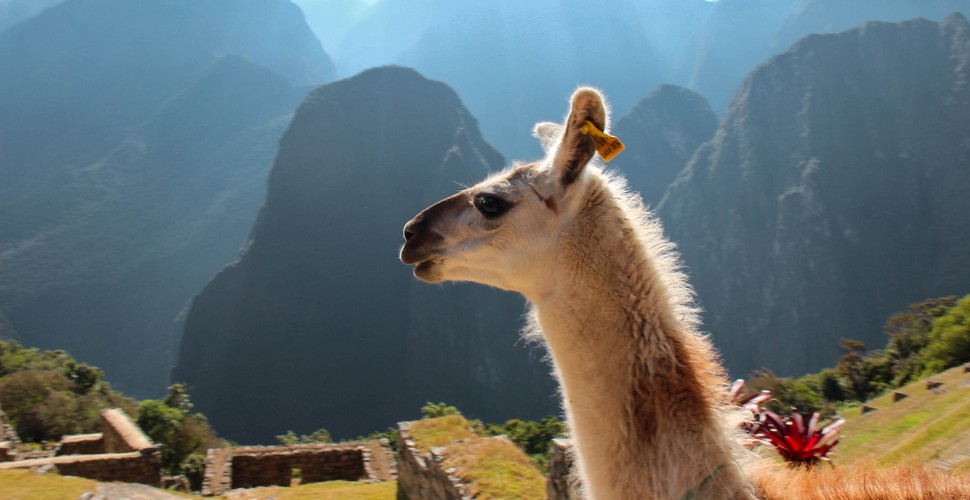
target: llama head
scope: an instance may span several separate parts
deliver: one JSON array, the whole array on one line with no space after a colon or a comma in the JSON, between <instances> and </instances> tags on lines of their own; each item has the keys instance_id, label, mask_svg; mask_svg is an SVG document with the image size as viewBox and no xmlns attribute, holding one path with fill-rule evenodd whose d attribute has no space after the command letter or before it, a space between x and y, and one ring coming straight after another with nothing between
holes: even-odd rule
<instances>
[{"instance_id":1,"label":"llama head","mask_svg":"<svg viewBox=\"0 0 970 500\"><path fill-rule=\"evenodd\" d=\"M405 242L399 258L406 264L415 265L414 275L422 280L433 283L445 281L473 281L529 295L542 292L537 289L550 276L561 234L582 209L582 200L587 188L584 173L597 149L589 129L583 128L587 121L603 132L608 125L608 109L601 94L592 88L581 88L573 94L568 116L563 124L544 122L536 125L534 132L546 151L546 157L538 162L514 166L427 208L408 222L404 229Z\"/></svg>"}]
</instances>

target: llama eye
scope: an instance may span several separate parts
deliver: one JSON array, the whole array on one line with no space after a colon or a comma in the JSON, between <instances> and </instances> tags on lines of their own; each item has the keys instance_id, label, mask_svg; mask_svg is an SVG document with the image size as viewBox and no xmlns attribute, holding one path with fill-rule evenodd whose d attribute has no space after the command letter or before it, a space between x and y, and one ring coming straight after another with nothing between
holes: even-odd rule
<instances>
[{"instance_id":1,"label":"llama eye","mask_svg":"<svg viewBox=\"0 0 970 500\"><path fill-rule=\"evenodd\" d=\"M503 199L497 196L488 194L481 194L475 197L475 207L487 218L495 218L505 213L511 206L510 204Z\"/></svg>"}]
</instances>

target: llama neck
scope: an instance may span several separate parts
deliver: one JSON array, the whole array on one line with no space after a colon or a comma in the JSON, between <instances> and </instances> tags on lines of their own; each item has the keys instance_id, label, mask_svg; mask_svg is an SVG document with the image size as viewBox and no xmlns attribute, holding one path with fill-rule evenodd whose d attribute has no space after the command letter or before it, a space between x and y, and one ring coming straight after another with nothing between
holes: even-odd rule
<instances>
[{"instance_id":1,"label":"llama neck","mask_svg":"<svg viewBox=\"0 0 970 500\"><path fill-rule=\"evenodd\" d=\"M605 189L592 195L591 206L563 242L553 291L534 301L537 321L549 346L561 385L570 426L577 446L583 481L590 498L681 498L703 487L705 497L744 498L749 490L733 460L734 441L722 413L717 408L726 382L706 340L692 331L692 327L677 317L678 312L668 293L669 281L649 258L640 238L641 231Z\"/></svg>"}]
</instances>

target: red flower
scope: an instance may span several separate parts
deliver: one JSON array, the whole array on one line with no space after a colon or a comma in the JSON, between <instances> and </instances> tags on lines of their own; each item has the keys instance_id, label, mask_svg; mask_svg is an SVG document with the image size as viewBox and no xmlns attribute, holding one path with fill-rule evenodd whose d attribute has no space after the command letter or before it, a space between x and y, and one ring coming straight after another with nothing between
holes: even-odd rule
<instances>
[{"instance_id":1,"label":"red flower","mask_svg":"<svg viewBox=\"0 0 970 500\"><path fill-rule=\"evenodd\" d=\"M836 436L840 428L845 422L845 418L838 418L822 428L818 429L819 412L813 412L807 424L802 414L795 409L790 418L783 418L769 410L763 410L761 414L755 436L764 442L772 444L788 463L811 466L816 464L821 460L830 460L827 456L830 450L839 442Z\"/></svg>"}]
</instances>

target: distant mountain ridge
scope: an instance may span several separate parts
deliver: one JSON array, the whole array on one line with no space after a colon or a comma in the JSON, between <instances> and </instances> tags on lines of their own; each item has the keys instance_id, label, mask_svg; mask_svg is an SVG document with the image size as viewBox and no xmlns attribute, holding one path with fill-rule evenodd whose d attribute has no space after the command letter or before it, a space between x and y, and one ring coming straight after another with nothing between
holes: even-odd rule
<instances>
[{"instance_id":1,"label":"distant mountain ridge","mask_svg":"<svg viewBox=\"0 0 970 500\"><path fill-rule=\"evenodd\" d=\"M611 132L625 142L626 150L609 165L622 171L632 189L640 193L644 201L650 206L658 205L669 185L675 180L697 148L712 138L719 122L704 97L688 89L671 85L662 85L636 105L630 113L618 119Z\"/></svg>"},{"instance_id":2,"label":"distant mountain ridge","mask_svg":"<svg viewBox=\"0 0 970 500\"><path fill-rule=\"evenodd\" d=\"M918 17L939 21L955 11L970 16L970 0L730 0L711 2L701 16L694 17L695 23L688 28L692 35L669 79L704 95L720 115L731 102L735 91L746 75L773 55L786 50L803 37L815 34L835 33L852 28L868 21L897 22Z\"/></svg>"},{"instance_id":3,"label":"distant mountain ridge","mask_svg":"<svg viewBox=\"0 0 970 500\"><path fill-rule=\"evenodd\" d=\"M236 253L265 194L264 184L278 140L309 83L319 83L334 75L330 60L304 22L300 10L287 0L227 1L67 0L0 33L0 218L0 305L27 345L68 349L82 360L102 367L115 384L134 396L153 396L165 391L179 338L175 318L208 277Z\"/></svg>"},{"instance_id":4,"label":"distant mountain ridge","mask_svg":"<svg viewBox=\"0 0 970 500\"><path fill-rule=\"evenodd\" d=\"M34 16L41 12L47 8L63 1L64 0L0 0L0 33L24 20Z\"/></svg>"},{"instance_id":5,"label":"distant mountain ridge","mask_svg":"<svg viewBox=\"0 0 970 500\"><path fill-rule=\"evenodd\" d=\"M626 114L650 90L666 82L685 87L705 96L715 114L722 115L748 72L808 34L840 32L870 20L899 21L919 16L938 21L955 11L970 15L970 0L706 0L582 1L536 0L528 2L483 3L472 0L383 0L379 2L327 8L312 0L295 0L307 10L308 21L323 39L334 33L332 53L346 75L379 64L405 64L454 87L463 96L471 112L481 121L484 134L506 156L530 160L542 154L528 139L529 125L561 113L562 99L578 85L595 85L607 92L617 115Z\"/></svg>"},{"instance_id":6,"label":"distant mountain ridge","mask_svg":"<svg viewBox=\"0 0 970 500\"><path fill-rule=\"evenodd\" d=\"M965 260L970 253L970 170L970 86L970 24L956 13L940 23L918 19L897 24L873 22L843 33L808 37L754 71L736 95L713 140L698 149L680 178L670 187L658 209L670 235L678 243L703 307L705 326L724 353L728 366L739 375L764 365L784 375L816 370L839 356L839 338L856 338L878 346L882 319L901 304L917 302L928 297L965 293L970 287L970 272Z\"/></svg>"},{"instance_id":7,"label":"distant mountain ridge","mask_svg":"<svg viewBox=\"0 0 970 500\"><path fill-rule=\"evenodd\" d=\"M267 200L237 261L220 271L191 304L174 379L189 383L197 406L226 437L243 442L266 442L289 428L305 433L324 426L336 437L352 437L391 426L400 417L414 414L427 400L459 405L470 414L495 421L515 417L538 418L556 411L553 385L539 354L521 345L518 336L523 305L518 297L477 286L433 287L417 281L396 258L404 223L424 206L457 189L455 182L470 182L504 166L504 160L481 136L477 123L450 88L404 67L381 67L316 89L306 97L283 138L270 178Z\"/></svg>"}]
</instances>

